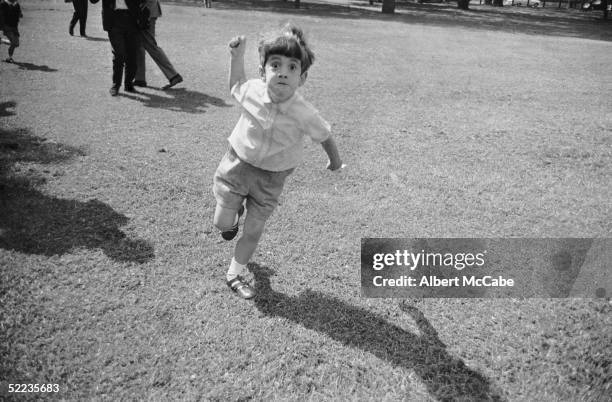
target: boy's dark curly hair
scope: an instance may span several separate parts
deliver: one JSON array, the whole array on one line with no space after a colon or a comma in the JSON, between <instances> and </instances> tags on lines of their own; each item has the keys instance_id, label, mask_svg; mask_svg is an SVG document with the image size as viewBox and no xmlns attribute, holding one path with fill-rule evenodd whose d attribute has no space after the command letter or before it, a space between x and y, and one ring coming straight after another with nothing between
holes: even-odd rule
<instances>
[{"instance_id":1,"label":"boy's dark curly hair","mask_svg":"<svg viewBox=\"0 0 612 402\"><path fill-rule=\"evenodd\" d=\"M301 74L305 73L314 62L315 57L313 52L310 48L305 39L303 31L298 27L292 23L286 23L280 30L272 32L266 35L259 41L258 50L260 58L260 63L263 68L271 55L280 55L297 59L301 61Z\"/></svg>"}]
</instances>

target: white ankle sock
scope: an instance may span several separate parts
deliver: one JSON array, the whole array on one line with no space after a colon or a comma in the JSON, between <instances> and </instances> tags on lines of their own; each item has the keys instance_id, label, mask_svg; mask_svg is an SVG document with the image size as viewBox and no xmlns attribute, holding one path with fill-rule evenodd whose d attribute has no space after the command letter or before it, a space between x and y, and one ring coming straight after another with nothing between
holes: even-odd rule
<instances>
[{"instance_id":1,"label":"white ankle sock","mask_svg":"<svg viewBox=\"0 0 612 402\"><path fill-rule=\"evenodd\" d=\"M239 275L241 275L246 265L240 264L233 258L232 257L232 262L231 260L230 266L226 274L226 278L228 282L232 280Z\"/></svg>"}]
</instances>

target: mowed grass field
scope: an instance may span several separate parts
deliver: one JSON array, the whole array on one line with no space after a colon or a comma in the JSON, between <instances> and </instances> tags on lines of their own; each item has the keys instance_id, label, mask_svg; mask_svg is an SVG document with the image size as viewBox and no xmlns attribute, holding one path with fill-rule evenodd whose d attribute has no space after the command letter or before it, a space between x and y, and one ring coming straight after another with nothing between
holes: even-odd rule
<instances>
[{"instance_id":1,"label":"mowed grass field","mask_svg":"<svg viewBox=\"0 0 612 402\"><path fill-rule=\"evenodd\" d=\"M608 299L368 299L360 297L360 239L366 237L611 237L612 114L612 24L599 21L600 15L550 9L489 8L473 4L470 12L459 12L454 5L400 5L396 16L383 16L363 2L350 9L318 3L294 11L291 3L214 2L214 8L166 4L157 26L158 40L186 81L171 91L159 90L167 82L149 59L146 90L111 98L111 48L101 27L100 4L89 6L88 39L67 36L72 6L59 1L22 0L21 46L15 51L16 64L0 63L0 399L123 400L481 400L604 401L611 393L611 306ZM242 301L228 290L223 279L234 245L223 241L213 227L212 177L238 115L227 89L228 41L237 33L248 36L246 72L251 78L257 74L256 35L290 19L307 30L317 58L302 92L331 124L347 169L337 174L325 170L326 159L321 147L308 143L305 163L292 175L249 268L260 295L252 301ZM9 395L8 384L59 384L58 393Z\"/></svg>"}]
</instances>

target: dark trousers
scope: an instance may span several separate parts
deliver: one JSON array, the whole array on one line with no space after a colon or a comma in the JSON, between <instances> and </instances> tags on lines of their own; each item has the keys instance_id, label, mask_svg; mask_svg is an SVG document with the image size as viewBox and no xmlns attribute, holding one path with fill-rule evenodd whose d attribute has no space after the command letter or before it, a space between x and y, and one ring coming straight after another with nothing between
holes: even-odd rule
<instances>
[{"instance_id":1,"label":"dark trousers","mask_svg":"<svg viewBox=\"0 0 612 402\"><path fill-rule=\"evenodd\" d=\"M150 18L148 29L140 31L141 37L141 46L139 49L137 62L138 66L136 76L136 80L142 81L146 81L146 73L145 50L154 61L165 76L168 81L169 81L178 74L174 67L161 47L158 46L155 37L155 32L156 18Z\"/></svg>"},{"instance_id":2,"label":"dark trousers","mask_svg":"<svg viewBox=\"0 0 612 402\"><path fill-rule=\"evenodd\" d=\"M72 32L77 22L79 22L80 34L82 36L86 35L86 24L88 8L88 0L73 0L72 2L74 9L73 17L70 22L70 28Z\"/></svg>"},{"instance_id":3,"label":"dark trousers","mask_svg":"<svg viewBox=\"0 0 612 402\"><path fill-rule=\"evenodd\" d=\"M129 14L127 10L115 10L113 17L113 26L108 32L109 39L112 47L113 55L113 86L120 87L121 85L124 67L125 69L125 82L127 86L133 83L137 67L137 56L140 45L140 40L139 31L135 19Z\"/></svg>"}]
</instances>

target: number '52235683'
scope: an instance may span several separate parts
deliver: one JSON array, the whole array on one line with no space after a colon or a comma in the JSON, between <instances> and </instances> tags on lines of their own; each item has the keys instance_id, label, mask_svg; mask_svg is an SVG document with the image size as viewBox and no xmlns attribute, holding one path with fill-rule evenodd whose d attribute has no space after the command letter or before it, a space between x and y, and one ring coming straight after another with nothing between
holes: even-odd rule
<instances>
[{"instance_id":1,"label":"number '52235683'","mask_svg":"<svg viewBox=\"0 0 612 402\"><path fill-rule=\"evenodd\" d=\"M42 393L59 392L59 384L8 384L8 393Z\"/></svg>"}]
</instances>

